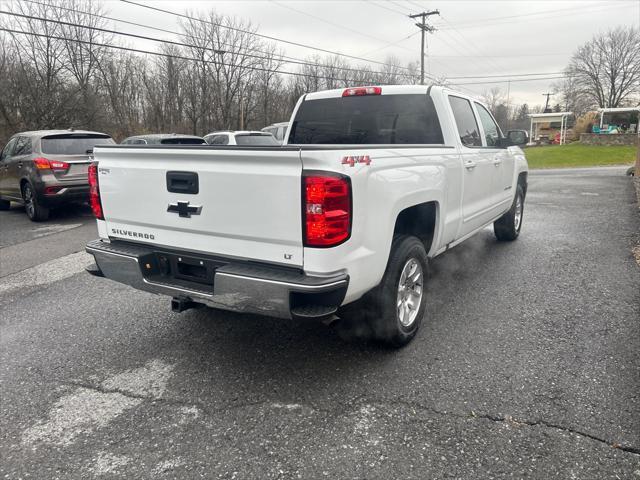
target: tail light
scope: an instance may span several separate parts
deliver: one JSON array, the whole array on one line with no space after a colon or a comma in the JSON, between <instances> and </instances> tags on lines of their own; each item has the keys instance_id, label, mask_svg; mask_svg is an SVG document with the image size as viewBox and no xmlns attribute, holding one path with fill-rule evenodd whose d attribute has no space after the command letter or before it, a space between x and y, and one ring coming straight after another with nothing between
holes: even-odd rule
<instances>
[{"instance_id":1,"label":"tail light","mask_svg":"<svg viewBox=\"0 0 640 480\"><path fill-rule=\"evenodd\" d=\"M33 161L37 169L42 170L52 170L55 172L63 172L69 170L69 164L66 162L55 160L50 160L46 158L40 157L33 160Z\"/></svg>"},{"instance_id":2,"label":"tail light","mask_svg":"<svg viewBox=\"0 0 640 480\"><path fill-rule=\"evenodd\" d=\"M349 88L343 91L342 97L357 96L372 95L381 95L382 91L381 87L374 87L368 86L370 87L361 87Z\"/></svg>"},{"instance_id":3,"label":"tail light","mask_svg":"<svg viewBox=\"0 0 640 480\"><path fill-rule=\"evenodd\" d=\"M98 163L91 163L88 168L88 178L90 198L90 204L94 215L97 219L104 220L104 217L101 203L99 187L98 176Z\"/></svg>"},{"instance_id":4,"label":"tail light","mask_svg":"<svg viewBox=\"0 0 640 480\"><path fill-rule=\"evenodd\" d=\"M350 236L352 212L351 189L350 181L348 177L327 172L306 174L303 178L304 182L303 202L304 206L304 245L312 247L329 247L337 245L347 240Z\"/></svg>"}]
</instances>

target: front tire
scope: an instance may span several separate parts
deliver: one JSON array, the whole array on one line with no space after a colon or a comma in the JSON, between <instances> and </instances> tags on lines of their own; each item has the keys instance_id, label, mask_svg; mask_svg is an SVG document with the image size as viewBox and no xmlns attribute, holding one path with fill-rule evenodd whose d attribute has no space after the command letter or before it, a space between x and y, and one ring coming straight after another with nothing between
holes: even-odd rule
<instances>
[{"instance_id":1,"label":"front tire","mask_svg":"<svg viewBox=\"0 0 640 480\"><path fill-rule=\"evenodd\" d=\"M30 183L25 183L22 188L22 194L25 206L25 210L30 220L35 221L33 222L46 221L49 217L49 209L40 205L35 191Z\"/></svg>"},{"instance_id":2,"label":"front tire","mask_svg":"<svg viewBox=\"0 0 640 480\"><path fill-rule=\"evenodd\" d=\"M524 205L524 192L521 186L517 185L516 194L510 210L497 220L494 223L494 231L496 238L500 241L512 241L518 238L522 224Z\"/></svg>"},{"instance_id":3,"label":"front tire","mask_svg":"<svg viewBox=\"0 0 640 480\"><path fill-rule=\"evenodd\" d=\"M8 200L6 200L0 199L0 211L4 211L9 210L11 206L11 202Z\"/></svg>"},{"instance_id":4,"label":"front tire","mask_svg":"<svg viewBox=\"0 0 640 480\"><path fill-rule=\"evenodd\" d=\"M371 336L376 340L391 347L398 348L408 344L415 336L420 326L426 307L426 296L425 292L428 263L428 258L423 244L417 237L400 235L394 238L386 270L380 285L363 297L362 301L357 303L360 321L364 321L368 325Z\"/></svg>"}]
</instances>

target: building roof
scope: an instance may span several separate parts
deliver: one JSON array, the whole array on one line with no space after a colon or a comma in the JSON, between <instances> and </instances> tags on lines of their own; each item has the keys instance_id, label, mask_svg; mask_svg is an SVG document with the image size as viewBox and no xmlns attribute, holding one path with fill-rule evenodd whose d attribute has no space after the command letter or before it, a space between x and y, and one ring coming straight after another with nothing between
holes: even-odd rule
<instances>
[{"instance_id":1,"label":"building roof","mask_svg":"<svg viewBox=\"0 0 640 480\"><path fill-rule=\"evenodd\" d=\"M637 106L633 107L627 107L605 108L599 108L598 111L600 113L618 113L629 112L640 111L640 106Z\"/></svg>"},{"instance_id":2,"label":"building roof","mask_svg":"<svg viewBox=\"0 0 640 480\"><path fill-rule=\"evenodd\" d=\"M541 113L531 114L527 115L531 118L531 123L545 123L562 121L564 117L566 117L573 114L573 112L554 112L550 113Z\"/></svg>"}]
</instances>

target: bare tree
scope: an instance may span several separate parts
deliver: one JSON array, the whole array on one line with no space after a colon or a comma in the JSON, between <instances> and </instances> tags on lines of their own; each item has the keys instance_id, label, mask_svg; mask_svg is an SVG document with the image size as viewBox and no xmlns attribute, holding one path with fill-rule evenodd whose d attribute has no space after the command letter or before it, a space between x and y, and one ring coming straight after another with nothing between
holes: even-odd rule
<instances>
[{"instance_id":1,"label":"bare tree","mask_svg":"<svg viewBox=\"0 0 640 480\"><path fill-rule=\"evenodd\" d=\"M594 37L591 41L581 46L574 54L566 71L566 75L573 78L579 92L599 107L618 107L623 105L625 101L640 91L640 30L633 27L620 27Z\"/></svg>"},{"instance_id":2,"label":"bare tree","mask_svg":"<svg viewBox=\"0 0 640 480\"><path fill-rule=\"evenodd\" d=\"M60 31L64 40L66 58L63 63L64 67L75 79L80 95L81 100L77 105L78 120L86 127L94 127L95 118L100 110L93 83L96 77L99 63L106 53L106 45L112 43L113 36L96 29L106 27L106 21L102 17L106 12L102 5L92 0L67 0L62 8L55 8L58 18L67 23L60 24Z\"/></svg>"}]
</instances>

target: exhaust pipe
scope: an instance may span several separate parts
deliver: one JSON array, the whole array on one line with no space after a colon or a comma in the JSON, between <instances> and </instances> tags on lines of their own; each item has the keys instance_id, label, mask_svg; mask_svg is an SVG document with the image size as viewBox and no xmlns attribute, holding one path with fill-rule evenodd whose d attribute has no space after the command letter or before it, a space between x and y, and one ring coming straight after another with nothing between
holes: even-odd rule
<instances>
[{"instance_id":1,"label":"exhaust pipe","mask_svg":"<svg viewBox=\"0 0 640 480\"><path fill-rule=\"evenodd\" d=\"M187 310L194 308L200 307L201 304L194 302L186 297L174 297L171 301L171 308L173 312L180 313Z\"/></svg>"}]
</instances>

